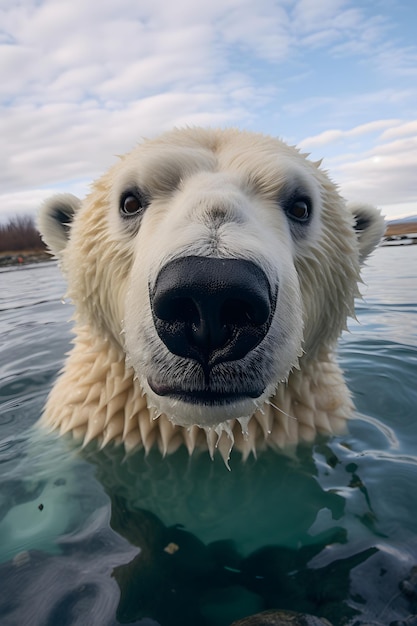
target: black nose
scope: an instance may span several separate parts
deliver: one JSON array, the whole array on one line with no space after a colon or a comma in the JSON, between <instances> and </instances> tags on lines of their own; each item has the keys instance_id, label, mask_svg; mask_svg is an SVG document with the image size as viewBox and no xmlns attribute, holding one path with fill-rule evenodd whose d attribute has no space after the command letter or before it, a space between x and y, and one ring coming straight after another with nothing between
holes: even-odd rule
<instances>
[{"instance_id":1,"label":"black nose","mask_svg":"<svg viewBox=\"0 0 417 626\"><path fill-rule=\"evenodd\" d=\"M151 294L151 301L154 324L159 336L169 350L176 355L196 360L206 368L220 362L240 359L260 343L267 333L272 319L275 303L267 277L260 267L251 261L240 259L225 259L191 256L175 259L164 266L159 273L155 286Z\"/></svg>"}]
</instances>

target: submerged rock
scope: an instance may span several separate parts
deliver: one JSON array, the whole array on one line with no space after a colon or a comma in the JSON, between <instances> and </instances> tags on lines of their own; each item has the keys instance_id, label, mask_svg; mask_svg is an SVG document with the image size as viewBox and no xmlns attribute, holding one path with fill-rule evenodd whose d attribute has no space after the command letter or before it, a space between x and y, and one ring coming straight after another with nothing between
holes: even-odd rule
<instances>
[{"instance_id":1,"label":"submerged rock","mask_svg":"<svg viewBox=\"0 0 417 626\"><path fill-rule=\"evenodd\" d=\"M333 626L328 620L311 615L291 611L275 610L269 610L245 618L235 622L230 626Z\"/></svg>"}]
</instances>

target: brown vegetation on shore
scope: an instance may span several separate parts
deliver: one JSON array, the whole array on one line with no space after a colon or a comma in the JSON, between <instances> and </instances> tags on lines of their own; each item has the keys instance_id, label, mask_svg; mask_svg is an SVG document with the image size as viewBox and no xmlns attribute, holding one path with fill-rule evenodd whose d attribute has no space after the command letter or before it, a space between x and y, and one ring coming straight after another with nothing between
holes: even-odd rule
<instances>
[{"instance_id":1,"label":"brown vegetation on shore","mask_svg":"<svg viewBox=\"0 0 417 626\"><path fill-rule=\"evenodd\" d=\"M36 227L34 219L30 216L17 216L11 219L7 224L0 224L0 266L31 263L48 260L52 258L48 252L44 243Z\"/></svg>"},{"instance_id":2,"label":"brown vegetation on shore","mask_svg":"<svg viewBox=\"0 0 417 626\"><path fill-rule=\"evenodd\" d=\"M35 225L34 219L30 216L18 216L13 218L6 224L0 224L0 253L30 251L45 251L46 247Z\"/></svg>"},{"instance_id":3,"label":"brown vegetation on shore","mask_svg":"<svg viewBox=\"0 0 417 626\"><path fill-rule=\"evenodd\" d=\"M417 220L412 222L408 222L388 223L385 235L386 237L406 235L413 234L417 234Z\"/></svg>"}]
</instances>

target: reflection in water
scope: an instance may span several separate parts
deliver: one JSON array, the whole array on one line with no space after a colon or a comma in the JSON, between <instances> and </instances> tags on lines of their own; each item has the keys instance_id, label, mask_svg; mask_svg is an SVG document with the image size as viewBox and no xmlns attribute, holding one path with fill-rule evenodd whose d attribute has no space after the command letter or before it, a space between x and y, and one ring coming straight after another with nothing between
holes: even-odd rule
<instances>
[{"instance_id":1,"label":"reflection in water","mask_svg":"<svg viewBox=\"0 0 417 626\"><path fill-rule=\"evenodd\" d=\"M227 474L221 463L207 466L205 457L190 461L186 456L168 459L169 472L161 475L158 460L138 455L125 461L124 468L130 480L120 482L121 474L117 476L117 494L123 484L127 496L114 495L114 467L122 467L117 459L91 457L98 465L98 474L111 498L112 506L111 526L132 544L142 548L142 552L130 563L115 569L115 576L121 590L121 599L117 613L120 623L127 623L142 616L151 616L164 626L187 624L227 625L240 616L271 608L287 609L324 617L335 625L351 623L365 624L365 620L379 617L377 608L383 602L385 616L381 625L401 614L405 617L413 607L409 595L396 591L400 582L409 576L416 558L402 549L392 551L392 544L385 545L386 536L379 526L378 514L373 507L372 497L360 475L360 466L336 455L324 442L319 448L325 458L329 474L336 467L343 468L346 477L343 489L323 490L317 481L316 465L310 449L301 449L299 461L266 453L250 468L241 464ZM189 517L187 526L166 525L150 511L138 508L142 500L168 518L174 509L179 520L187 518L189 510L199 506L199 495L195 489L196 482L206 498L212 498L217 517L221 511L222 534L213 542L209 521ZM266 516L273 525L257 536L257 546L248 547L244 537L251 532L251 510ZM330 521L321 532L311 533L312 524L323 509L330 511ZM292 528L292 501L285 498L290 492L297 497L297 529ZM356 502L351 520L345 508L350 499ZM184 479L191 470L194 478L193 484ZM303 498L304 493L315 493L315 498ZM246 498L243 506L239 495L244 493ZM220 491L223 508L218 508ZM137 503L132 510L129 506L133 499ZM265 502L265 492L271 497Z\"/></svg>"},{"instance_id":2,"label":"reflection in water","mask_svg":"<svg viewBox=\"0 0 417 626\"><path fill-rule=\"evenodd\" d=\"M339 528L316 538L316 544L295 549L276 546L264 546L245 558L240 554L234 541L230 540L219 541L206 545L194 535L177 526L166 527L151 513L144 511L129 511L124 500L117 496L112 499L112 527L132 544L141 547L141 553L130 563L116 568L113 573L122 592L117 614L120 623L129 623L141 617L150 616L166 626L223 623L225 611L234 618L269 607L278 607L306 612L315 612L321 604L325 613L331 612L331 605L343 603L348 594L350 569L378 550L369 549L346 560L341 567L329 566L311 571L306 564L325 547L334 542L346 542L346 533ZM355 614L356 610L338 606L338 613Z\"/></svg>"},{"instance_id":3,"label":"reflection in water","mask_svg":"<svg viewBox=\"0 0 417 626\"><path fill-rule=\"evenodd\" d=\"M53 465L39 469L39 454L35 455L39 481L33 471L29 478L6 481L5 493L14 494L14 509L37 511L38 517L48 512L58 493L73 516L73 505L83 503L75 520L70 520L65 535L59 527L54 552L45 543L42 549L20 552L0 566L0 624L65 625L87 624L101 626L132 623L144 626L228 626L237 619L269 609L291 610L323 617L335 625L376 623L382 626L411 613L417 593L413 571L417 551L415 542L395 547L384 532L371 482L369 487L366 468L343 441L333 445L323 442L313 449L300 447L298 457L287 457L268 452L243 465L237 454L232 460L232 472L226 470L221 459L212 462L205 453L190 459L184 450L162 461L158 451L145 456L142 451L125 458L120 447L98 451L92 446L84 453L87 460L67 459L66 469L57 473ZM70 500L75 478L83 486L75 501ZM97 502L97 477L105 491ZM34 469L29 455L26 467ZM253 524L263 532L253 533ZM382 605L384 618L379 619Z\"/></svg>"}]
</instances>

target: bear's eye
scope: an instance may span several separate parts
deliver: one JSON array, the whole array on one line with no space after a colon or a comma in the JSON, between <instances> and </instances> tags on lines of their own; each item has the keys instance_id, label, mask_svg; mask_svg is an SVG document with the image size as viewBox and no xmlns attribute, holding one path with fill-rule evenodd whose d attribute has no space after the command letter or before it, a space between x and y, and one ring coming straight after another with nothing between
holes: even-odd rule
<instances>
[{"instance_id":1,"label":"bear's eye","mask_svg":"<svg viewBox=\"0 0 417 626\"><path fill-rule=\"evenodd\" d=\"M120 214L125 217L131 217L136 216L142 213L146 207L147 203L144 198L139 193L127 192L121 197L120 208Z\"/></svg>"},{"instance_id":2,"label":"bear's eye","mask_svg":"<svg viewBox=\"0 0 417 626\"><path fill-rule=\"evenodd\" d=\"M290 203L286 210L289 217L295 221L302 223L307 222L310 216L311 210L311 202L307 199L296 199Z\"/></svg>"}]
</instances>

